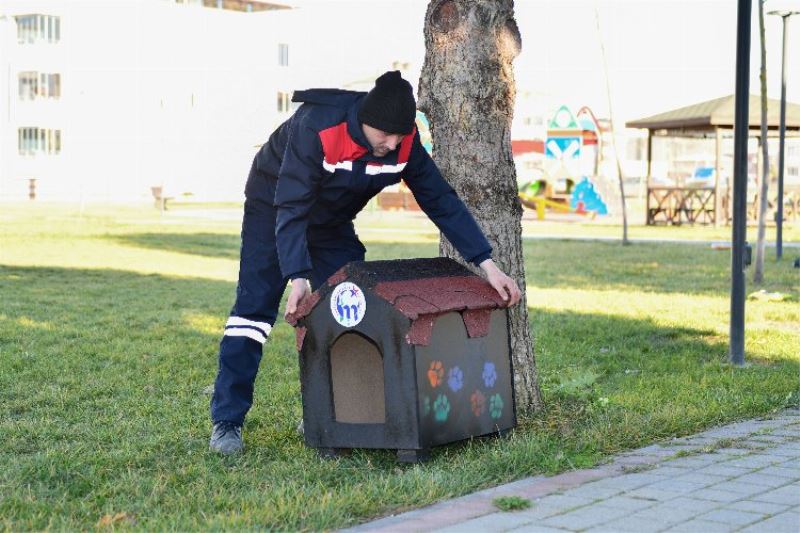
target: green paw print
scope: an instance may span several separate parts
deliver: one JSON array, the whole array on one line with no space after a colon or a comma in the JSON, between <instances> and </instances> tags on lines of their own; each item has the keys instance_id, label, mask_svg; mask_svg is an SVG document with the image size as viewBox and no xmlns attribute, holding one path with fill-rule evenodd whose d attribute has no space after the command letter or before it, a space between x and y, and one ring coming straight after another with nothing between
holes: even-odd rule
<instances>
[{"instance_id":1,"label":"green paw print","mask_svg":"<svg viewBox=\"0 0 800 533\"><path fill-rule=\"evenodd\" d=\"M435 416L435 420L439 422L444 422L447 420L450 410L450 404L446 396L442 394L440 394L434 403L433 407Z\"/></svg>"},{"instance_id":2,"label":"green paw print","mask_svg":"<svg viewBox=\"0 0 800 533\"><path fill-rule=\"evenodd\" d=\"M502 410L504 405L500 394L496 394L490 397L489 404L489 410L490 414L493 419L498 419L502 414Z\"/></svg>"},{"instance_id":3,"label":"green paw print","mask_svg":"<svg viewBox=\"0 0 800 533\"><path fill-rule=\"evenodd\" d=\"M426 395L423 399L423 403L422 410L423 417L425 417L429 415L431 411L431 402L430 397Z\"/></svg>"}]
</instances>

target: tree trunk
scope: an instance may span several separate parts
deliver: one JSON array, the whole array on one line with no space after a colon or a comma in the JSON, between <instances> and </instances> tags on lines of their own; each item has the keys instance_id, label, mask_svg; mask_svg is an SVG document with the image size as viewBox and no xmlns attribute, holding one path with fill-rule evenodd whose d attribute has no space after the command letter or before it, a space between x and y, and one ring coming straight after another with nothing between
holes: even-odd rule
<instances>
[{"instance_id":1,"label":"tree trunk","mask_svg":"<svg viewBox=\"0 0 800 533\"><path fill-rule=\"evenodd\" d=\"M517 282L522 291L522 302L509 311L512 359L514 364L515 392L518 412L525 413L538 409L541 405L532 340L528 320L521 229L522 208L518 199L516 176L511 149L510 133L515 97L512 61L520 52L521 40L513 13L513 0L431 0L426 14L425 29L426 55L419 86L419 107L429 118L434 145L434 159L445 178L469 207L494 249L493 257L498 266ZM463 262L450 243L442 236L440 254Z\"/></svg>"},{"instance_id":2,"label":"tree trunk","mask_svg":"<svg viewBox=\"0 0 800 533\"><path fill-rule=\"evenodd\" d=\"M760 178L760 190L758 194L759 205L758 214L758 227L756 253L753 279L754 283L762 283L764 271L765 237L768 202L769 174L768 140L767 109L766 50L764 16L764 0L758 0L761 63L760 74L761 100L761 130L760 147L762 151L762 174Z\"/></svg>"},{"instance_id":3,"label":"tree trunk","mask_svg":"<svg viewBox=\"0 0 800 533\"><path fill-rule=\"evenodd\" d=\"M624 187L624 177L618 149L616 139L616 133L614 116L612 104L611 89L605 50L600 24L599 10L595 6L595 13L596 25L603 64L606 86L611 134L612 146L615 156L616 165L618 173L618 178L620 193L621 208L623 220L623 228L622 245L629 245L626 201Z\"/></svg>"}]
</instances>

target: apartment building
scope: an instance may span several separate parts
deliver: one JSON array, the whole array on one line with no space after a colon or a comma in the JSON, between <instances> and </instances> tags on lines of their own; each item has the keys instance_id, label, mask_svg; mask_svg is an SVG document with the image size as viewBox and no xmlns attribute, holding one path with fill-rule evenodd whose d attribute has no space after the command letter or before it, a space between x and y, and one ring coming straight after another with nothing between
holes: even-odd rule
<instances>
[{"instance_id":1,"label":"apartment building","mask_svg":"<svg viewBox=\"0 0 800 533\"><path fill-rule=\"evenodd\" d=\"M150 200L152 187L163 187L170 195L222 199L241 198L245 180L254 151L291 111L290 96L294 87L292 10L276 3L239 0L0 0L0 200L19 200L33 196L42 200L115 201Z\"/></svg>"}]
</instances>

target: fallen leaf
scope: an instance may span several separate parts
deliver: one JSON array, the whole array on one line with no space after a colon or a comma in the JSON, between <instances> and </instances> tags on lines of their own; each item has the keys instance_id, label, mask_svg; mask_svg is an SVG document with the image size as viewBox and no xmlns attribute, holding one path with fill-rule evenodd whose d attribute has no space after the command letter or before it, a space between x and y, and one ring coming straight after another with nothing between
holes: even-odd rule
<instances>
[{"instance_id":1,"label":"fallen leaf","mask_svg":"<svg viewBox=\"0 0 800 533\"><path fill-rule=\"evenodd\" d=\"M788 301L792 299L792 295L778 292L769 292L763 289L758 291L754 292L749 295L749 299L762 301L773 302Z\"/></svg>"},{"instance_id":2,"label":"fallen leaf","mask_svg":"<svg viewBox=\"0 0 800 533\"><path fill-rule=\"evenodd\" d=\"M115 514L107 514L100 518L97 524L97 527L106 527L114 525L124 521L132 524L136 522L133 516L125 512L120 512Z\"/></svg>"}]
</instances>

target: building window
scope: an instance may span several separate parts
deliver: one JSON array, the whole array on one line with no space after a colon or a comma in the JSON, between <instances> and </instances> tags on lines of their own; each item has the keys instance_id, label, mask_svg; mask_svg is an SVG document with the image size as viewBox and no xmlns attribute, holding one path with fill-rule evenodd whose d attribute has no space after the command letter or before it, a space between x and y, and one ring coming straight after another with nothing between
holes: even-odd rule
<instances>
[{"instance_id":1,"label":"building window","mask_svg":"<svg viewBox=\"0 0 800 533\"><path fill-rule=\"evenodd\" d=\"M40 73L31 71L19 72L18 79L19 96L20 100L33 100L37 98L60 98L61 94L60 89L60 74L56 73Z\"/></svg>"},{"instance_id":2,"label":"building window","mask_svg":"<svg viewBox=\"0 0 800 533\"><path fill-rule=\"evenodd\" d=\"M18 42L21 44L30 44L38 42L44 42L55 43L60 41L60 17L56 16L33 14L16 16Z\"/></svg>"},{"instance_id":3,"label":"building window","mask_svg":"<svg viewBox=\"0 0 800 533\"><path fill-rule=\"evenodd\" d=\"M61 94L60 89L60 74L56 73L47 73L40 76L46 77L46 81L42 83L45 88L45 96L49 98L60 98Z\"/></svg>"},{"instance_id":4,"label":"building window","mask_svg":"<svg viewBox=\"0 0 800 533\"><path fill-rule=\"evenodd\" d=\"M28 127L18 128L18 150L20 155L25 155L29 156L38 155L56 155L60 153L61 149L61 131L56 129L52 129Z\"/></svg>"},{"instance_id":5,"label":"building window","mask_svg":"<svg viewBox=\"0 0 800 533\"><path fill-rule=\"evenodd\" d=\"M284 43L278 43L278 66L289 66L289 45Z\"/></svg>"},{"instance_id":6,"label":"building window","mask_svg":"<svg viewBox=\"0 0 800 533\"><path fill-rule=\"evenodd\" d=\"M277 109L279 113L288 112L291 108L291 98L289 92L280 92L280 90L277 94Z\"/></svg>"},{"instance_id":7,"label":"building window","mask_svg":"<svg viewBox=\"0 0 800 533\"><path fill-rule=\"evenodd\" d=\"M19 84L19 96L20 100L31 100L35 99L38 93L38 74L35 72L20 72L18 76Z\"/></svg>"},{"instance_id":8,"label":"building window","mask_svg":"<svg viewBox=\"0 0 800 533\"><path fill-rule=\"evenodd\" d=\"M800 167L787 167L787 175L792 177L799 176L800 174Z\"/></svg>"}]
</instances>

